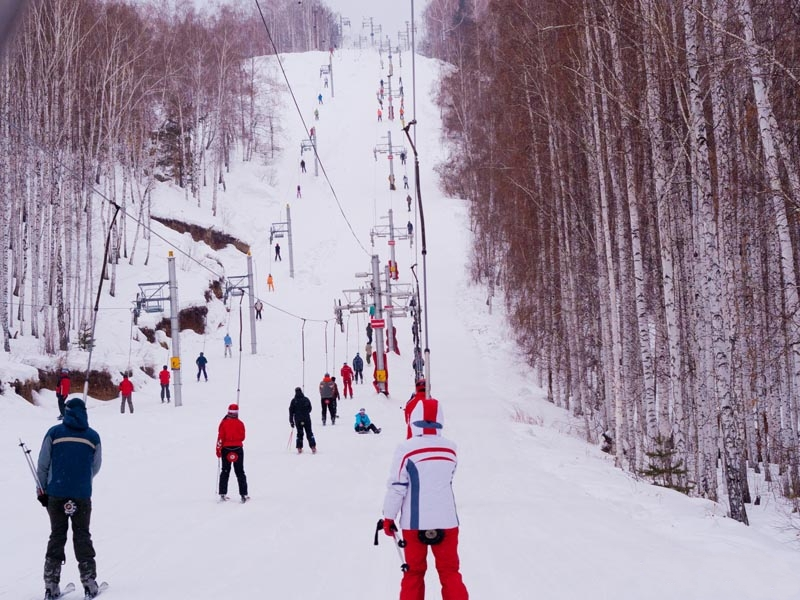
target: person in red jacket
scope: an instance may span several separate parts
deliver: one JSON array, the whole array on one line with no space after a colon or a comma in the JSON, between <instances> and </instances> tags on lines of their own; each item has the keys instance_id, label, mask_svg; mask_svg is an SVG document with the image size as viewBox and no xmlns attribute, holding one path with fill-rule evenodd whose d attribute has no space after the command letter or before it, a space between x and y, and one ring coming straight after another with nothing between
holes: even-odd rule
<instances>
[{"instance_id":1,"label":"person in red jacket","mask_svg":"<svg viewBox=\"0 0 800 600\"><path fill-rule=\"evenodd\" d=\"M133 384L128 377L127 373L123 375L123 379L119 385L119 388L121 396L121 413L125 414L125 404L127 402L131 415L134 411L132 401L132 393L134 390Z\"/></svg>"},{"instance_id":2,"label":"person in red jacket","mask_svg":"<svg viewBox=\"0 0 800 600\"><path fill-rule=\"evenodd\" d=\"M426 380L423 378L419 378L415 384L415 392L411 397L407 403L404 410L405 419L407 426L407 439L411 438L413 434L410 421L411 414L417 404L426 398ZM433 400L434 403L439 401Z\"/></svg>"},{"instance_id":3,"label":"person in red jacket","mask_svg":"<svg viewBox=\"0 0 800 600\"><path fill-rule=\"evenodd\" d=\"M63 420L65 408L65 403L70 391L70 381L68 369L62 369L59 375L56 390L58 404L59 414L58 420Z\"/></svg>"},{"instance_id":4,"label":"person in red jacket","mask_svg":"<svg viewBox=\"0 0 800 600\"><path fill-rule=\"evenodd\" d=\"M249 501L247 480L244 469L244 461L243 442L245 438L245 425L238 417L238 404L231 404L228 408L228 412L219 425L216 453L217 457L222 459L222 465L218 490L221 501L228 500L227 491L230 473L232 465L236 475L242 503Z\"/></svg>"},{"instance_id":5,"label":"person in red jacket","mask_svg":"<svg viewBox=\"0 0 800 600\"><path fill-rule=\"evenodd\" d=\"M354 371L345 361L340 373L343 381L343 394L346 399L348 396L348 390L349 392L349 396L352 400L353 395L352 382Z\"/></svg>"},{"instance_id":6,"label":"person in red jacket","mask_svg":"<svg viewBox=\"0 0 800 600\"><path fill-rule=\"evenodd\" d=\"M159 374L159 379L161 387L161 403L165 403L165 397L168 404L170 401L170 390L169 388L171 375L168 369L167 365L164 365L162 370Z\"/></svg>"}]
</instances>

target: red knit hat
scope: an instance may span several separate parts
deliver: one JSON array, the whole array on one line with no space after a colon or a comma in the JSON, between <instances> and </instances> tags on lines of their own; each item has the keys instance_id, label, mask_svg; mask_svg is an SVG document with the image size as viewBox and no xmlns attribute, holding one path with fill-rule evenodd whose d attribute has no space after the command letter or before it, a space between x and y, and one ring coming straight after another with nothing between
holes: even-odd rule
<instances>
[{"instance_id":1,"label":"red knit hat","mask_svg":"<svg viewBox=\"0 0 800 600\"><path fill-rule=\"evenodd\" d=\"M238 411L239 409L238 404L233 403L235 404L230 404L228 408L228 414L237 415L238 415Z\"/></svg>"}]
</instances>

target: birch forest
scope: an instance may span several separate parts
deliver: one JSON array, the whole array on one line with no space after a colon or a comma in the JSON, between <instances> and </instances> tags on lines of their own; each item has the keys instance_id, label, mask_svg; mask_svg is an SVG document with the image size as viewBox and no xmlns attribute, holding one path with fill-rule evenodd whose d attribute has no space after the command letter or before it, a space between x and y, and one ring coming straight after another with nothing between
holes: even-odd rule
<instances>
[{"instance_id":1,"label":"birch forest","mask_svg":"<svg viewBox=\"0 0 800 600\"><path fill-rule=\"evenodd\" d=\"M149 5L97 0L32 0L0 57L0 234L4 250L0 255L0 315L5 351L10 352L10 336L34 336L46 354L67 350L90 321L102 269L104 241L110 230L106 293L115 295L115 266L121 261L148 263L149 254L150 195L156 182L170 181L183 191L183 200L216 214L218 200L237 161L270 160L280 126L274 117L270 81L261 81L256 57L275 53L254 4L222 8L211 15L195 12L190 3ZM334 15L314 2L298 3L294 0L260 2L279 52L326 49L336 42ZM124 235L126 214L136 218L135 236Z\"/></svg>"},{"instance_id":2,"label":"birch forest","mask_svg":"<svg viewBox=\"0 0 800 600\"><path fill-rule=\"evenodd\" d=\"M439 170L448 192L470 200L473 235L472 277L488 287L488 305L500 289L523 357L534 368L551 401L581 419L588 439L604 445L621 468L696 496L728 502L731 517L747 524L746 504L752 501L747 474L755 474L796 504L800 489L798 465L798 396L800 392L800 318L798 302L800 166L800 9L790 0L537 0L476 2L433 0L426 12L425 52L448 62L438 95L450 158Z\"/></svg>"}]
</instances>

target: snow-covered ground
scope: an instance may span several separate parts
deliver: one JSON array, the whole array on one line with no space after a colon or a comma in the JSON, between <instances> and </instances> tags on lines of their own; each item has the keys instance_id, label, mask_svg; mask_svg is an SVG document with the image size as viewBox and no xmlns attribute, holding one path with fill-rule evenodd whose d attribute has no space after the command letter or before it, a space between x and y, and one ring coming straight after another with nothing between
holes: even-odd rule
<instances>
[{"instance_id":1,"label":"snow-covered ground","mask_svg":"<svg viewBox=\"0 0 800 600\"><path fill-rule=\"evenodd\" d=\"M136 368L144 363L158 368L169 361L166 349L130 338L129 308L140 281L165 281L167 250L187 252L213 270L234 275L246 274L245 256L232 248L217 252L155 224L172 246L155 239L150 267L142 267L142 248L133 267L120 263L118 297L103 296L95 365L108 365L113 374L133 366L135 414L120 415L118 401L89 401L89 422L103 437L104 467L95 480L93 530L100 579L112 583L107 597L119 600L161 599L280 598L288 600L369 600L397 598L401 574L398 555L385 535L373 546L392 449L405 435L401 407L412 391L410 319L397 320L401 356L389 356L391 398L375 395L368 383L356 386L355 399L341 400L338 424L321 427L317 383L327 369L334 374L365 345L364 315L345 316L346 334L332 323L333 300L364 282L354 274L370 270L370 253L388 259L386 237L370 242L369 231L392 207L399 227L408 220L401 174L413 180L412 159L405 168L396 163L398 191L388 191L386 154L372 155L390 129L395 144L403 139L398 122L376 123L376 91L385 73L375 52L338 51L334 61L336 98L322 86L318 67L328 61L325 52L282 57L306 122L317 127L320 154L339 204L306 152L308 174L299 173L300 140L306 136L288 95L283 98L284 150L273 167L236 163L221 197L219 226L252 245L260 297L268 304L258 325L258 353L251 355L247 310L241 337L238 298L228 313L218 300L209 305L209 332L204 336L183 332L183 407L160 404L158 384ZM578 423L548 403L512 345L499 308L488 315L484 290L471 287L468 278L468 217L465 202L441 196L433 169L441 157L438 111L428 97L437 75L437 63L417 58L418 138L428 239L428 285L432 391L445 405L445 435L460 444L460 464L454 485L460 515L462 572L473 599L784 600L800 598L798 545L775 496L763 487L761 506L748 506L751 528L725 518L725 507L645 484L614 468L612 459L581 440ZM43 591L42 566L49 526L17 443L24 439L36 457L43 434L56 421L55 395L44 391L34 407L11 395L0 398L0 517L3 553L0 598L35 598ZM245 463L252 501L245 505L216 502L216 429L229 404L238 401L247 430ZM287 404L299 384L313 401L318 454L297 455L291 446ZM177 259L181 306L201 305L210 274L181 254ZM209 211L184 203L180 191L165 186L157 192L156 214L210 225ZM295 277L290 279L287 240L282 238L283 262L273 263L268 234L272 222L284 221L286 203L291 205L294 234ZM20 338L0 364L4 381L24 372L39 344ZM409 265L422 262L416 246L397 242L400 283L410 283ZM362 406L383 431L382 435L354 435L351 418ZM209 357L209 383L195 381L193 363L200 350ZM79 581L70 545L62 581ZM75 349L66 360L71 369L80 369L88 355ZM223 358L222 339L228 330L234 339L234 358ZM435 573L431 569L427 598L441 598ZM410 59L394 71L411 87ZM266 291L267 273L274 275L276 292Z\"/></svg>"}]
</instances>

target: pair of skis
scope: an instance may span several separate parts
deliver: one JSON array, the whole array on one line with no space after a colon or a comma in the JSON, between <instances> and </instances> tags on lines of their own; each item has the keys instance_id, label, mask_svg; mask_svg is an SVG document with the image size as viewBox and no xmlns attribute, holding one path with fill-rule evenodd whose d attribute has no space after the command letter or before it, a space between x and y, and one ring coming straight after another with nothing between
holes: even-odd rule
<instances>
[{"instance_id":1,"label":"pair of skis","mask_svg":"<svg viewBox=\"0 0 800 600\"><path fill-rule=\"evenodd\" d=\"M49 599L53 599L62 598L76 590L76 587L74 583L68 583L61 591L60 595L56 596L52 596L46 593L45 600ZM96 597L108 589L109 585L107 582L103 582L98 585L98 589L97 594L93 597ZM89 596L85 596L85 598L89 598Z\"/></svg>"}]
</instances>

